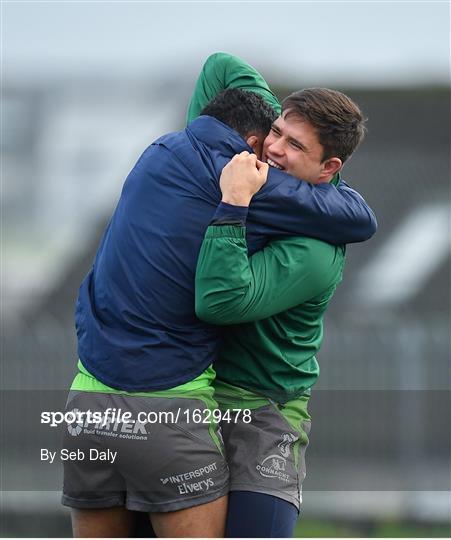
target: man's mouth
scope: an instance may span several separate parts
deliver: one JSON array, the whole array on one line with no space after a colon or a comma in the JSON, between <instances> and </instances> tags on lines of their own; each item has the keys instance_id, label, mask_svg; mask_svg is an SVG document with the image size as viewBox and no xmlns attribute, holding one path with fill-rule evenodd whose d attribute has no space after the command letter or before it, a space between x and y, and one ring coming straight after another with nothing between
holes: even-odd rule
<instances>
[{"instance_id":1,"label":"man's mouth","mask_svg":"<svg viewBox=\"0 0 451 540\"><path fill-rule=\"evenodd\" d=\"M269 158L267 158L267 162L270 166L280 170L283 170L283 167L281 165Z\"/></svg>"}]
</instances>

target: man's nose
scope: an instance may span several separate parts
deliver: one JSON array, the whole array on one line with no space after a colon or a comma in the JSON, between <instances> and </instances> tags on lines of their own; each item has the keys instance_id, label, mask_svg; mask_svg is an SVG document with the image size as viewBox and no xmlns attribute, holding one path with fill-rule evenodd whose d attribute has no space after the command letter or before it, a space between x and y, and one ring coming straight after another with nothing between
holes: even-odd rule
<instances>
[{"instance_id":1,"label":"man's nose","mask_svg":"<svg viewBox=\"0 0 451 540\"><path fill-rule=\"evenodd\" d=\"M273 142L269 147L269 151L274 154L281 155L284 153L284 143L281 138L279 138Z\"/></svg>"}]
</instances>

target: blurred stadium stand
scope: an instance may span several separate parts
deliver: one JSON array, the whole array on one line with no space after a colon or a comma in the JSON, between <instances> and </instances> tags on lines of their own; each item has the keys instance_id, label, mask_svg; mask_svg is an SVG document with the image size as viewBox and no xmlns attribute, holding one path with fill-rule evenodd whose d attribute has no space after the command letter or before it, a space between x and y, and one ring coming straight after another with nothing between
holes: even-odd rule
<instances>
[{"instance_id":1,"label":"blurred stadium stand","mask_svg":"<svg viewBox=\"0 0 451 540\"><path fill-rule=\"evenodd\" d=\"M368 118L368 136L344 170L343 178L363 194L378 215L379 231L370 242L349 247L345 275L325 319L325 342L319 355L322 375L311 400L313 425L307 457L308 475L305 485L304 514L325 517L347 516L351 519L410 518L443 522L451 521L450 284L450 170L449 89L428 88L412 90L352 90L347 92L360 104ZM99 240L120 191L120 185L141 151L159 134L181 127L189 88L164 97L178 106L155 109L149 102L148 87L133 92L125 86L105 102L100 91L74 89L49 92L44 88L31 91L18 88L6 88L6 123L9 137L3 148L6 187L3 216L8 224L3 246L8 252L3 281L2 390L66 390L76 370L76 347L73 326L73 308L79 284L90 267ZM20 429L2 433L3 465L22 488L28 511L53 516L54 524L64 518L54 488L18 481L33 474L20 455L33 438L33 424L25 437ZM4 483L2 506L9 518L11 535L18 528L15 510L19 495ZM60 471L55 472L54 486L59 485ZM18 418L23 411L7 411Z\"/></svg>"}]
</instances>

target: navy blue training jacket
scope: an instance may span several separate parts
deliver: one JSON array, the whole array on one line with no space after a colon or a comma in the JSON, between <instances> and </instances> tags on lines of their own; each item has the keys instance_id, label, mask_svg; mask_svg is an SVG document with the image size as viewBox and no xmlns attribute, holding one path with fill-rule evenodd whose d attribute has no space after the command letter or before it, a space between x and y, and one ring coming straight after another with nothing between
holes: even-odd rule
<instances>
[{"instance_id":1,"label":"navy blue training jacket","mask_svg":"<svg viewBox=\"0 0 451 540\"><path fill-rule=\"evenodd\" d=\"M194 301L195 268L205 229L214 217L221 220L227 210L227 205L219 205L221 198L219 179L223 166L237 153L251 149L237 132L212 117L202 116L190 123L186 129L163 136L146 149L126 179L119 202L103 236L92 268L80 287L76 310L76 323L79 357L87 370L107 386L128 391L160 390L180 385L196 377L216 359L220 343L220 328L202 322L195 316ZM314 237L336 244L364 241L373 235L376 229L375 217L360 195L340 181L338 188L328 183L314 186L270 167L267 183L252 200L247 217L247 237L250 254L262 248L270 238L297 235Z\"/></svg>"}]
</instances>

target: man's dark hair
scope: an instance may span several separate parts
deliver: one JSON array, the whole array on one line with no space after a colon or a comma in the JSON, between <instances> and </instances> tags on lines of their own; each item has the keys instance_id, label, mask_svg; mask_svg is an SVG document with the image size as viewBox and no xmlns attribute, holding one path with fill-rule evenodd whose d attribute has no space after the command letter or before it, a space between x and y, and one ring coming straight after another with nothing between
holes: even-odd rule
<instances>
[{"instance_id":1,"label":"man's dark hair","mask_svg":"<svg viewBox=\"0 0 451 540\"><path fill-rule=\"evenodd\" d=\"M245 139L252 134L267 135L273 122L278 116L269 104L265 102L262 97L253 92L234 88L225 90L220 93L201 111L201 115L208 115L214 117L238 132Z\"/></svg>"},{"instance_id":2,"label":"man's dark hair","mask_svg":"<svg viewBox=\"0 0 451 540\"><path fill-rule=\"evenodd\" d=\"M307 121L316 129L320 144L324 147L323 161L333 157L338 157L344 163L351 155L363 139L366 130L365 125L365 120L359 107L346 95L338 91L322 88L311 88L296 92L288 96L282 103L282 115L291 116L298 116Z\"/></svg>"}]
</instances>

